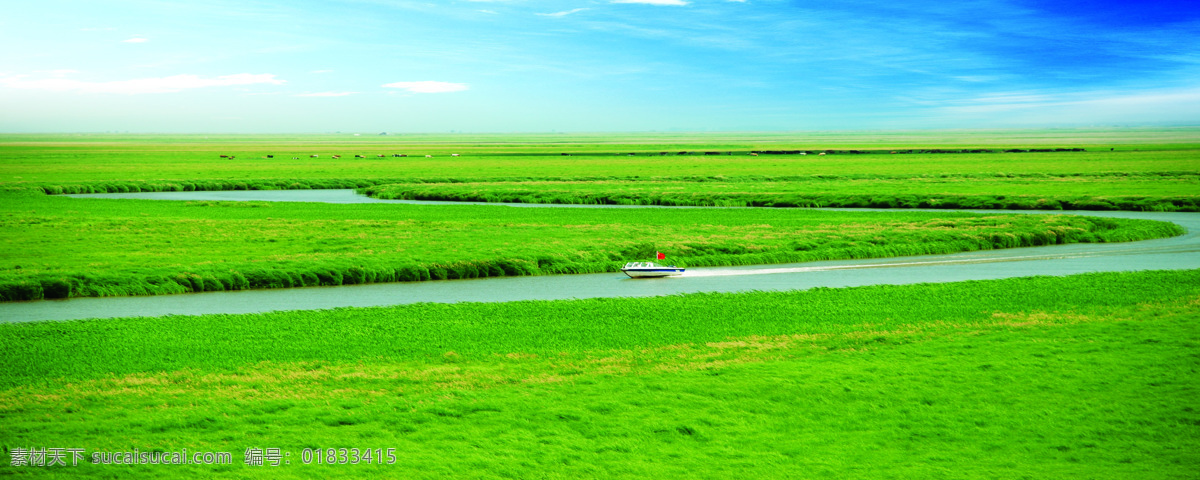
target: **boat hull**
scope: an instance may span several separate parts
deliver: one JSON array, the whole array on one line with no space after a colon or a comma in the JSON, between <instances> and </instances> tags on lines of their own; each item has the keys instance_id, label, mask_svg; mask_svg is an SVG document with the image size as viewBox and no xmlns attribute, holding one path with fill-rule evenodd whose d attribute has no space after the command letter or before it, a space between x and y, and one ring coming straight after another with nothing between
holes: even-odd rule
<instances>
[{"instance_id":1,"label":"boat hull","mask_svg":"<svg viewBox=\"0 0 1200 480\"><path fill-rule=\"evenodd\" d=\"M628 268L622 269L622 272L632 278L657 278L682 275L684 272L684 268L668 267L660 267L656 268Z\"/></svg>"}]
</instances>

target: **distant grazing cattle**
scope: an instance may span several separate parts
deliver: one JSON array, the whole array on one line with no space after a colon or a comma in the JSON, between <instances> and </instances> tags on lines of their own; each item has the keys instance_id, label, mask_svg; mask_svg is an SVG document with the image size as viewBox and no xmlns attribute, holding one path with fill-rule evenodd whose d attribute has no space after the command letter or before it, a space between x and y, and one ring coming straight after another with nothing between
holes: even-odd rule
<instances>
[{"instance_id":1,"label":"distant grazing cattle","mask_svg":"<svg viewBox=\"0 0 1200 480\"><path fill-rule=\"evenodd\" d=\"M453 158L454 157L458 157L461 155L459 154L451 154Z\"/></svg>"},{"instance_id":2,"label":"distant grazing cattle","mask_svg":"<svg viewBox=\"0 0 1200 480\"><path fill-rule=\"evenodd\" d=\"M310 155L310 158L318 158L319 156L320 155L312 154L314 155Z\"/></svg>"},{"instance_id":3,"label":"distant grazing cattle","mask_svg":"<svg viewBox=\"0 0 1200 480\"><path fill-rule=\"evenodd\" d=\"M750 153L750 156L758 156L758 153L752 153L754 152Z\"/></svg>"},{"instance_id":4,"label":"distant grazing cattle","mask_svg":"<svg viewBox=\"0 0 1200 480\"><path fill-rule=\"evenodd\" d=\"M275 157L272 155L267 155L266 158L270 158L272 159Z\"/></svg>"},{"instance_id":5,"label":"distant grazing cattle","mask_svg":"<svg viewBox=\"0 0 1200 480\"><path fill-rule=\"evenodd\" d=\"M805 152L801 152L800 155L807 155L807 153Z\"/></svg>"},{"instance_id":6,"label":"distant grazing cattle","mask_svg":"<svg viewBox=\"0 0 1200 480\"><path fill-rule=\"evenodd\" d=\"M341 157L341 155L332 155L332 157L330 158L336 159L340 159Z\"/></svg>"},{"instance_id":7,"label":"distant grazing cattle","mask_svg":"<svg viewBox=\"0 0 1200 480\"><path fill-rule=\"evenodd\" d=\"M228 155L220 155L220 158L228 158Z\"/></svg>"},{"instance_id":8,"label":"distant grazing cattle","mask_svg":"<svg viewBox=\"0 0 1200 480\"><path fill-rule=\"evenodd\" d=\"M383 154L379 154L378 153L377 158L384 158L387 157Z\"/></svg>"},{"instance_id":9,"label":"distant grazing cattle","mask_svg":"<svg viewBox=\"0 0 1200 480\"><path fill-rule=\"evenodd\" d=\"M354 158L365 158L365 156L363 155L358 154L354 155Z\"/></svg>"},{"instance_id":10,"label":"distant grazing cattle","mask_svg":"<svg viewBox=\"0 0 1200 480\"><path fill-rule=\"evenodd\" d=\"M431 158L434 156L432 155L425 155L425 158Z\"/></svg>"},{"instance_id":11,"label":"distant grazing cattle","mask_svg":"<svg viewBox=\"0 0 1200 480\"><path fill-rule=\"evenodd\" d=\"M824 152L822 152L817 155L821 156L825 156L827 154Z\"/></svg>"}]
</instances>

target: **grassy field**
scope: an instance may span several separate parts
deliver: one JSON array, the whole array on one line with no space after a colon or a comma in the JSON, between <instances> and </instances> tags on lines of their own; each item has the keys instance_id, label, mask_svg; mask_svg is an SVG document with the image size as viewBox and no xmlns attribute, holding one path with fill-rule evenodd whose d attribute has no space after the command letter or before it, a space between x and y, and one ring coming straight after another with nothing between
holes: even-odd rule
<instances>
[{"instance_id":1,"label":"grassy field","mask_svg":"<svg viewBox=\"0 0 1200 480\"><path fill-rule=\"evenodd\" d=\"M435 304L272 313L0 324L0 475L171 478L188 476L415 478L730 478L1194 478L1200 466L1200 270L1025 278L964 283L497 304ZM346 205L254 202L168 202L66 198L46 193L188 190L359 188L384 196L563 202L801 206L843 201L862 206L955 206L1188 210L1200 193L1200 128L1156 129L584 135L0 135L0 300L136 294L604 271L663 250L671 263L701 266L894 256L1076 242L1124 241L1181 234L1171 224L1068 216L985 215L951 212L833 212L796 209L538 209L479 206ZM102 451L180 451L231 451L231 466L93 465L89 455ZM395 464L305 465L303 451L328 448L393 449ZM81 466L11 467L15 448L85 448ZM256 448L286 451L280 466L246 466L245 451ZM792 150L814 151L810 156L759 153Z\"/></svg>"},{"instance_id":2,"label":"grassy field","mask_svg":"<svg viewBox=\"0 0 1200 480\"><path fill-rule=\"evenodd\" d=\"M180 190L359 188L398 184L379 191L413 196L419 182L428 197L457 198L465 187L479 193L476 198L511 198L510 186L491 182L521 182L543 201L584 202L596 196L620 194L634 202L707 205L717 203L787 206L853 206L865 203L885 207L970 205L985 208L1060 208L1071 209L1196 210L1200 200L1200 128L1171 129L796 133L588 135L374 135L242 136L0 135L0 190L32 189L53 193L78 193ZM809 151L811 155L750 154L754 152L790 152ZM673 194L676 188L687 191L688 199Z\"/></svg>"},{"instance_id":3,"label":"grassy field","mask_svg":"<svg viewBox=\"0 0 1200 480\"><path fill-rule=\"evenodd\" d=\"M626 262L650 259L659 250L680 266L744 265L855 258L875 258L1083 242L1112 242L1165 237L1184 233L1178 226L1164 222L1061 216L987 215L951 212L835 212L794 209L540 209L482 206L426 206L395 204L339 204L254 202L186 202L91 199L13 193L0 195L0 245L12 246L0 250L0 300L181 293L185 292L547 274L613 272Z\"/></svg>"},{"instance_id":4,"label":"grassy field","mask_svg":"<svg viewBox=\"0 0 1200 480\"><path fill-rule=\"evenodd\" d=\"M318 151L308 145L299 151L274 153L272 159L260 158L280 148L262 147L260 152L239 153L234 160L219 159L218 152L236 149L242 145L220 145L216 151L198 151L193 146L136 144L113 146L114 152L94 145L0 145L4 160L0 180L9 186L32 185L103 185L110 182L173 183L214 180L237 181L324 181L334 179L388 180L411 179L477 180L495 178L564 179L589 178L677 178L731 176L779 177L824 175L845 176L887 176L1032 174L1057 176L1112 173L1197 174L1198 144L1158 150L963 154L777 155L615 155L545 155L540 153L501 155L487 150L458 157L441 152L430 158L418 156L377 158L378 154L393 155L395 147L359 148L352 145L330 145ZM353 159L357 149L370 157ZM342 159L330 158L341 153Z\"/></svg>"},{"instance_id":5,"label":"grassy field","mask_svg":"<svg viewBox=\"0 0 1200 480\"><path fill-rule=\"evenodd\" d=\"M233 451L234 466L82 466L54 468L58 476L134 475L157 478L216 473L253 477L292 478L335 475L350 477L664 477L997 478L1192 478L1200 466L1199 271L1094 274L945 284L867 287L780 293L700 294L654 298L409 306L381 308L0 325L0 436L7 450L40 445L99 450ZM395 465L303 465L304 448L396 448ZM241 462L246 448L278 448L290 453L290 466L250 467ZM41 475L46 470L2 464L0 473Z\"/></svg>"},{"instance_id":6,"label":"grassy field","mask_svg":"<svg viewBox=\"0 0 1200 480\"><path fill-rule=\"evenodd\" d=\"M1045 176L1017 177L940 176L907 178L800 177L785 181L774 179L741 179L735 182L725 178L686 181L550 181L386 184L362 189L371 197L388 199L559 204L595 204L628 205L882 208L928 208L1085 210L1200 211L1200 175L1122 175L1065 176L1054 178Z\"/></svg>"},{"instance_id":7,"label":"grassy field","mask_svg":"<svg viewBox=\"0 0 1200 480\"><path fill-rule=\"evenodd\" d=\"M1051 219L995 219L968 226L957 214L911 215L724 212L714 216L696 212L532 212L412 207L122 202L48 198L40 193L261 189L356 188L384 198L580 203L802 207L806 206L1178 210L1200 210L1200 129L964 132L873 132L861 133L421 136L281 135L236 136L0 135L1 233L0 300L141 294L509 275L613 271L622 263L665 250L675 261L692 266L787 262L931 253L1069 242L1130 240L1174 235L1179 231L1110 221ZM830 151L831 155L748 155L752 152L801 150Z\"/></svg>"}]
</instances>

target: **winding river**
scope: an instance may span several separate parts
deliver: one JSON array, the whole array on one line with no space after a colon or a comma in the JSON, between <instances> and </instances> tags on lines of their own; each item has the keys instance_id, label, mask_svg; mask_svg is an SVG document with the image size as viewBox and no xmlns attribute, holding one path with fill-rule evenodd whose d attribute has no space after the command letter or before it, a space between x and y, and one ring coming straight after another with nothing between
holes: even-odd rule
<instances>
[{"instance_id":1,"label":"winding river","mask_svg":"<svg viewBox=\"0 0 1200 480\"><path fill-rule=\"evenodd\" d=\"M0 303L0 322L16 322L145 316L254 313L267 311L392 305L425 302L493 302L605 297L639 297L704 292L772 291L832 287L996 279L1036 275L1065 275L1093 272L1200 268L1200 213L1017 211L1024 214L1080 214L1094 216L1163 220L1183 225L1189 232L1179 237L1126 243L1065 245L971 252L945 255L817 262L761 266L691 268L681 277L631 280L620 273L499 278L201 293L160 296L88 298ZM353 190L278 191L153 192L147 193L70 195L74 197L158 199L162 200L295 201L342 203L464 204L463 203L378 200L356 194ZM500 208L703 208L699 207L666 207L504 204L480 204Z\"/></svg>"}]
</instances>

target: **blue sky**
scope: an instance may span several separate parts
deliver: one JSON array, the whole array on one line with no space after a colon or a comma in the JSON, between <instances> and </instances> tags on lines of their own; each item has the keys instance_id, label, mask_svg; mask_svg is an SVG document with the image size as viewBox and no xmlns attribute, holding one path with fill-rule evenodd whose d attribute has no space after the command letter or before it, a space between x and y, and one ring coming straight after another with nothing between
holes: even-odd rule
<instances>
[{"instance_id":1,"label":"blue sky","mask_svg":"<svg viewBox=\"0 0 1200 480\"><path fill-rule=\"evenodd\" d=\"M1147 125L1200 125L1200 2L1149 0L1107 2L1078 0L883 1L661 0L288 1L42 0L9 6L0 22L0 132L508 132L842 130Z\"/></svg>"}]
</instances>

